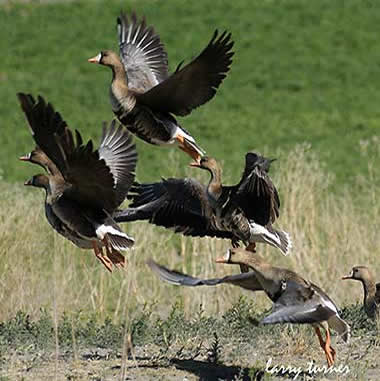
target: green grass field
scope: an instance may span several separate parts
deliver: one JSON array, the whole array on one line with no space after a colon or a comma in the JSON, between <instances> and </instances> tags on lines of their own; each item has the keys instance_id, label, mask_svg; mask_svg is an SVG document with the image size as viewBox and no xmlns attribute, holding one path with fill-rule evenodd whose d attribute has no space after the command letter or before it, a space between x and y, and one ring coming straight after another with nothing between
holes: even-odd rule
<instances>
[{"instance_id":1,"label":"green grass field","mask_svg":"<svg viewBox=\"0 0 380 381\"><path fill-rule=\"evenodd\" d=\"M0 167L2 175L7 181L22 181L34 171L16 160L18 156L31 150L33 143L16 98L17 91L44 95L62 114L72 128L78 128L86 138L99 139L101 122L113 118L107 94L111 73L105 68L88 64L86 60L105 48L117 49L116 18L120 10L136 9L139 14L145 14L149 22L155 26L167 48L172 70L183 59L189 60L203 49L215 28L231 30L235 44L235 54L232 69L213 100L181 121L208 153L224 161L226 170L235 180L240 172L245 152L253 149L273 156L280 147L285 155L295 144L306 141L311 143L311 148L338 178L338 185L348 182L355 176L366 173L366 159L360 156L360 142L377 135L380 122L380 46L377 38L380 19L380 4L372 1L312 1L300 0L278 1L221 0L217 2L176 0L162 1L81 1L44 4L16 4L12 1L0 2L0 21L2 32L0 47L3 53L0 68L0 143ZM169 151L141 143L139 149L138 179L145 181L172 174L170 168L162 167ZM185 155L180 155L180 167L189 162Z\"/></svg>"},{"instance_id":2,"label":"green grass field","mask_svg":"<svg viewBox=\"0 0 380 381\"><path fill-rule=\"evenodd\" d=\"M281 214L276 226L290 232L295 247L287 258L267 245L259 245L258 250L271 264L292 269L323 288L343 310L344 317L353 328L352 344L346 345L334 335L334 346L338 351L338 364L349 364L351 371L349 377L329 379L370 381L380 379L378 356L380 324L367 319L360 307L363 291L359 282L339 281L355 265L369 265L380 281L379 247L380 203L378 190L380 150L377 127L380 123L380 46L377 41L380 16L380 4L373 1L240 0L230 1L145 0L115 1L49 1L45 3L0 0L1 51L0 70L0 354L0 381L19 379L48 380L174 380L279 380L264 372L267 359L305 368L306 362L313 360L321 367L326 362L311 328L295 326L259 327L251 322L267 313L270 303L264 295L250 293L233 287L182 288L161 283L144 264L150 257L172 268L198 276L211 278L239 272L234 266L216 264L215 259L229 247L229 241L183 237L144 222L124 224L123 228L137 240L134 249L127 252L128 267L108 274L90 251L80 250L54 232L44 217L42 191L23 187L23 181L41 169L18 161L18 157L30 151L34 144L16 97L18 91L42 95L54 105L71 127L79 129L85 138L100 139L102 121L113 118L108 96L111 73L105 68L89 64L86 60L104 49L117 49L116 18L120 10L135 10L155 26L167 48L172 71L182 59L189 60L203 49L215 28L232 31L235 54L231 70L214 99L180 121L206 151L224 163L226 184L239 181L246 151L255 150L279 159L273 165L272 177L280 192ZM194 176L206 183L209 174L186 167L190 159L180 151L154 147L137 140L139 155L137 178L141 181L156 181L162 176ZM296 379L307 380L309 376L304 374Z\"/></svg>"}]
</instances>

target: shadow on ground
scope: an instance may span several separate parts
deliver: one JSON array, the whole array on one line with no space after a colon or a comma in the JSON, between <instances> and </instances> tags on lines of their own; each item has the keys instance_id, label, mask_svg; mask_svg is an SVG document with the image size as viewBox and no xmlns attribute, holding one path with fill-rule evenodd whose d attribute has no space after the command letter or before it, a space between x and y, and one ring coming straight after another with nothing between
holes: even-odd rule
<instances>
[{"instance_id":1,"label":"shadow on ground","mask_svg":"<svg viewBox=\"0 0 380 381\"><path fill-rule=\"evenodd\" d=\"M243 368L236 366L228 366L220 364L212 364L205 362L194 360L187 360L173 359L171 362L177 369L184 370L194 374L199 377L199 380L210 381L239 379L245 381L257 380L258 381L262 379L264 372L262 371L254 371L247 368Z\"/></svg>"}]
</instances>

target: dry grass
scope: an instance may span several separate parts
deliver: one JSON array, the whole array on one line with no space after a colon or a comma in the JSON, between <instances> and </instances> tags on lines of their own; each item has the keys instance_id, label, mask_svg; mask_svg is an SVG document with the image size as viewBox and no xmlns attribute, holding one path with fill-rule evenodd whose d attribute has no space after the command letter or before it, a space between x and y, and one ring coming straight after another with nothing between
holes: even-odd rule
<instances>
[{"instance_id":1,"label":"dry grass","mask_svg":"<svg viewBox=\"0 0 380 381\"><path fill-rule=\"evenodd\" d=\"M84 316L95 313L101 320L110 315L115 322L127 320L132 317L137 307L157 302L157 312L165 314L176 298L182 298L186 314L190 316L201 304L207 315L226 311L243 291L227 286L212 288L184 289L160 283L145 265L146 258L152 257L162 263L189 273L206 277L220 276L238 271L236 267L217 265L213 262L230 244L226 241L211 239L194 239L182 237L143 222L125 225L125 229L136 239L136 247L127 253L128 265L125 271L116 270L111 276L90 252L78 249L52 231L44 217L42 192L0 182L0 200L2 207L0 211L0 304L0 322L12 316L20 309L34 316L38 316L41 308L47 309L56 318L64 312L80 311ZM329 192L329 175L306 146L298 146L287 156L278 151L279 160L273 164L273 176L279 188L282 201L282 214L277 225L292 233L294 248L289 257L284 257L275 249L260 245L259 250L271 263L291 268L324 288L339 305L355 302L362 298L361 284L350 282L341 282L340 277L349 271L353 265L364 264L372 267L375 273L380 274L380 263L376 260L379 243L379 205L374 179L359 179L356 187L336 195ZM257 294L255 298L259 309L270 306L265 297ZM202 181L207 181L207 175L192 169L191 176L202 176ZM240 172L240 167L234 175L234 181ZM185 175L178 169L174 169L178 175ZM170 161L175 161L176 152ZM370 170L374 177L377 172Z\"/></svg>"}]
</instances>

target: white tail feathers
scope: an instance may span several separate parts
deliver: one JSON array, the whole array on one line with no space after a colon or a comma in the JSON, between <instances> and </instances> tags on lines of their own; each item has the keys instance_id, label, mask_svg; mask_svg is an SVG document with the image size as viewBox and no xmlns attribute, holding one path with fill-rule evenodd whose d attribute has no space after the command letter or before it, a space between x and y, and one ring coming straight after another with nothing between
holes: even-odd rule
<instances>
[{"instance_id":1,"label":"white tail feathers","mask_svg":"<svg viewBox=\"0 0 380 381\"><path fill-rule=\"evenodd\" d=\"M290 235L287 232L283 231L275 231L275 232L279 238L280 244L278 247L284 255L288 255L293 245L292 242Z\"/></svg>"},{"instance_id":2,"label":"white tail feathers","mask_svg":"<svg viewBox=\"0 0 380 381\"><path fill-rule=\"evenodd\" d=\"M125 250L131 247L134 243L134 239L122 231L110 225L103 224L96 229L96 233L99 239L103 241L106 237L111 246L116 250Z\"/></svg>"},{"instance_id":3,"label":"white tail feathers","mask_svg":"<svg viewBox=\"0 0 380 381\"><path fill-rule=\"evenodd\" d=\"M121 235L108 234L106 234L108 241L114 249L119 250L126 250L129 248L134 245L134 239L125 234Z\"/></svg>"},{"instance_id":4,"label":"white tail feathers","mask_svg":"<svg viewBox=\"0 0 380 381\"><path fill-rule=\"evenodd\" d=\"M292 242L290 236L287 232L283 231L279 231L272 229L270 230L263 226L252 222L250 224L250 231L251 235L250 240L252 242L260 242L269 244L274 247L278 248L284 255L288 255L292 247Z\"/></svg>"}]
</instances>

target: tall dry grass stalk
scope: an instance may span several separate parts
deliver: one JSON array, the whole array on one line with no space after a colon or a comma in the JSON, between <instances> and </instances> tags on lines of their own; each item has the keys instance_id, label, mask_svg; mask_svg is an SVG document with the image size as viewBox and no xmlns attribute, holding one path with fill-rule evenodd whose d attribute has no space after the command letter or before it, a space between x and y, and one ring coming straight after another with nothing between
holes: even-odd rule
<instances>
[{"instance_id":1,"label":"tall dry grass stalk","mask_svg":"<svg viewBox=\"0 0 380 381\"><path fill-rule=\"evenodd\" d=\"M47 309L56 318L64 312L80 311L83 316L96 313L100 320L110 315L115 322L128 321L145 305L155 303L158 313L166 314L175 299L180 297L189 316L202 307L208 315L225 311L242 293L251 297L256 301L259 309L269 306L268 300L257 292L255 296L236 288L225 286L192 289L175 287L160 282L147 268L145 261L150 257L164 264L186 272L204 277L222 276L240 271L235 267L227 265L215 265L215 258L229 248L229 242L216 239L196 239L175 235L170 231L141 222L124 225L125 230L136 239L135 248L126 253L128 265L124 271L117 270L110 275L90 251L80 250L51 230L44 216L42 192L0 182L0 321L12 316L20 309L36 317L42 308ZM325 289L338 304L352 303L362 298L361 285L340 281L340 277L349 271L353 265L364 264L372 267L375 273L380 277L380 262L378 258L380 215L378 193L375 185L379 177L375 165L370 163L370 179L359 179L356 185L341 191L339 195L333 194L329 189L331 178L307 146L298 146L289 154L278 152L278 161L273 164L272 176L279 189L282 203L280 220L275 224L291 233L295 247L287 258L271 247L259 244L258 249L272 264L291 268ZM177 169L177 176L190 175L208 181L208 174L195 170ZM234 174L235 181L243 168L238 168ZM170 162L175 162L176 154L171 154Z\"/></svg>"}]
</instances>

